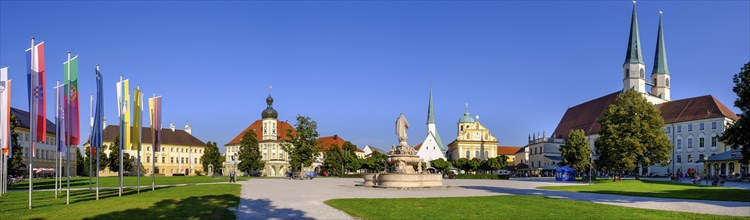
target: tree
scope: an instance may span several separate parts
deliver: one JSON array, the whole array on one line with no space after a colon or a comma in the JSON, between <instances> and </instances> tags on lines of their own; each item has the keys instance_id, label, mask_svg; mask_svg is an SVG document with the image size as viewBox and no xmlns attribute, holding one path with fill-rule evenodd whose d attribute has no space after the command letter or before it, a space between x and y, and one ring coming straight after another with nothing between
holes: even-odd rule
<instances>
[{"instance_id":1,"label":"tree","mask_svg":"<svg viewBox=\"0 0 750 220\"><path fill-rule=\"evenodd\" d=\"M507 165L507 162L509 158L507 155L501 155L495 158L498 158L501 168L499 169L501 169Z\"/></svg>"},{"instance_id":2,"label":"tree","mask_svg":"<svg viewBox=\"0 0 750 220\"><path fill-rule=\"evenodd\" d=\"M84 165L84 159L79 147L74 148L76 149L76 172L79 176L83 176L84 174L88 173L88 168L87 170L88 164Z\"/></svg>"},{"instance_id":3,"label":"tree","mask_svg":"<svg viewBox=\"0 0 750 220\"><path fill-rule=\"evenodd\" d=\"M334 173L341 174L343 173L344 161L344 153L342 149L335 145L323 153L325 158L323 164L326 168Z\"/></svg>"},{"instance_id":4,"label":"tree","mask_svg":"<svg viewBox=\"0 0 750 220\"><path fill-rule=\"evenodd\" d=\"M378 172L383 171L385 167L384 166L385 160L387 159L387 155L376 151L363 161L362 168L366 169L371 172Z\"/></svg>"},{"instance_id":5,"label":"tree","mask_svg":"<svg viewBox=\"0 0 750 220\"><path fill-rule=\"evenodd\" d=\"M96 169L96 155L89 157L89 155L91 151L90 143L87 142L84 146L84 151L87 154L83 161L84 161L85 172L88 172L89 168L89 160L93 160L91 163L94 169ZM99 166L99 170L101 170L105 169L108 165L108 161L107 154L103 151L105 150L98 150L97 153L99 156L100 161ZM91 172L95 173L98 171L94 170ZM119 158L119 154L118 157L116 158Z\"/></svg>"},{"instance_id":6,"label":"tree","mask_svg":"<svg viewBox=\"0 0 750 220\"><path fill-rule=\"evenodd\" d=\"M120 140L119 135L114 137L113 143L109 147L110 152L107 158L107 166L111 172L119 172L120 164L119 156L120 152ZM132 170L133 166L133 161L128 153L123 153L123 172Z\"/></svg>"},{"instance_id":7,"label":"tree","mask_svg":"<svg viewBox=\"0 0 750 220\"><path fill-rule=\"evenodd\" d=\"M358 170L361 168L362 164L361 159L356 155L357 147L357 146L352 143L348 141L345 141L341 149L343 150L344 160L344 166L347 172L348 171L353 171Z\"/></svg>"},{"instance_id":8,"label":"tree","mask_svg":"<svg viewBox=\"0 0 750 220\"><path fill-rule=\"evenodd\" d=\"M265 166L265 161L262 160L262 157L259 149L259 145L254 131L248 129L244 134L240 142L240 147L238 154L238 158L241 162L236 166L239 170L247 174L249 174L253 171L263 170Z\"/></svg>"},{"instance_id":9,"label":"tree","mask_svg":"<svg viewBox=\"0 0 750 220\"><path fill-rule=\"evenodd\" d=\"M733 75L733 81L735 85L733 88L733 92L737 94L737 98L734 102L735 106L740 109L741 113L738 114L739 119L727 127L724 133L719 140L735 149L740 148L743 156L742 162L747 164L750 160L750 61L741 68L740 73Z\"/></svg>"},{"instance_id":10,"label":"tree","mask_svg":"<svg viewBox=\"0 0 750 220\"><path fill-rule=\"evenodd\" d=\"M481 166L483 170L492 172L493 171L499 170L503 168L504 164L503 161L505 161L499 155L499 157L492 158L488 158L487 160L482 161L480 166ZM505 157L507 158L508 157L504 155L500 155Z\"/></svg>"},{"instance_id":11,"label":"tree","mask_svg":"<svg viewBox=\"0 0 750 220\"><path fill-rule=\"evenodd\" d=\"M12 147L11 155L12 155L8 163L9 165L8 174L12 176L18 176L23 175L19 168L27 166L22 163L23 158L22 148L18 141L19 139L19 135L16 130L19 123L15 115L11 114L10 118L11 142L11 149Z\"/></svg>"},{"instance_id":12,"label":"tree","mask_svg":"<svg viewBox=\"0 0 750 220\"><path fill-rule=\"evenodd\" d=\"M294 169L299 168L301 173L303 167L309 167L315 159L315 156L318 151L318 143L317 139L318 135L316 122L308 117L299 115L296 117L297 121L295 125L296 132L287 132L288 142L283 142L281 145L283 150L289 154L290 164Z\"/></svg>"},{"instance_id":13,"label":"tree","mask_svg":"<svg viewBox=\"0 0 750 220\"><path fill-rule=\"evenodd\" d=\"M218 173L218 169L221 168L222 163L225 158L221 156L218 148L216 142L208 141L204 149L203 154L200 159L203 169L206 173L209 171L209 164L213 165L214 173Z\"/></svg>"},{"instance_id":14,"label":"tree","mask_svg":"<svg viewBox=\"0 0 750 220\"><path fill-rule=\"evenodd\" d=\"M596 162L597 167L603 171L622 172L635 169L638 165L645 166L656 164L667 165L671 145L665 134L664 122L658 110L636 91L628 90L618 96L615 103L610 106L599 121L601 127L600 136L595 142L596 152L599 156ZM635 178L639 178L638 173Z\"/></svg>"},{"instance_id":15,"label":"tree","mask_svg":"<svg viewBox=\"0 0 750 220\"><path fill-rule=\"evenodd\" d=\"M443 173L447 173L449 166L450 168L450 163L447 161L441 158L438 159L430 161L430 166Z\"/></svg>"},{"instance_id":16,"label":"tree","mask_svg":"<svg viewBox=\"0 0 750 220\"><path fill-rule=\"evenodd\" d=\"M469 160L468 161L465 165L465 169L469 171L477 171L481 164L481 160L477 158L471 158L473 159Z\"/></svg>"},{"instance_id":17,"label":"tree","mask_svg":"<svg viewBox=\"0 0 750 220\"><path fill-rule=\"evenodd\" d=\"M465 158L460 158L458 159L453 161L453 166L459 169L465 173L469 170L467 170L467 165L469 161L469 159Z\"/></svg>"},{"instance_id":18,"label":"tree","mask_svg":"<svg viewBox=\"0 0 750 220\"><path fill-rule=\"evenodd\" d=\"M584 131L580 129L573 129L569 133L568 139L565 140L565 144L560 147L561 155L563 159L563 164L567 165L575 169L578 174L582 174L589 166L591 161L591 149L588 144Z\"/></svg>"}]
</instances>

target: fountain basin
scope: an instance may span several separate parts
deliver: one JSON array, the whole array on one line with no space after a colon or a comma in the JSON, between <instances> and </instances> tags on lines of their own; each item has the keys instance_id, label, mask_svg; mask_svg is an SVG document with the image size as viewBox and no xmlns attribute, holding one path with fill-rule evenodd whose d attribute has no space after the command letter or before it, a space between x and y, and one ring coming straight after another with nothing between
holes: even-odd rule
<instances>
[{"instance_id":1,"label":"fountain basin","mask_svg":"<svg viewBox=\"0 0 750 220\"><path fill-rule=\"evenodd\" d=\"M442 174L413 174L391 173L382 173L376 175L376 179L373 179L374 187L387 188L415 188L434 187L438 187L442 186ZM365 178L365 184L367 187L367 181Z\"/></svg>"}]
</instances>

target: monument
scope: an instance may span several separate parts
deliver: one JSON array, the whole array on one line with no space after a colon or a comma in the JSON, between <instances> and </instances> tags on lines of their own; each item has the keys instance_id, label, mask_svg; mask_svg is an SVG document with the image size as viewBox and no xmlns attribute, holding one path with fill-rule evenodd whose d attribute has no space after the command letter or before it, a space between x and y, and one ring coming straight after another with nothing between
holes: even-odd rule
<instances>
[{"instance_id":1,"label":"monument","mask_svg":"<svg viewBox=\"0 0 750 220\"><path fill-rule=\"evenodd\" d=\"M442 175L425 173L422 168L422 162L414 149L407 144L407 130L409 126L408 122L403 114L400 114L396 121L396 132L399 142L398 146L392 146L386 161L386 171L382 173L372 173L364 174L364 186L386 188L411 188L438 187L442 186ZM416 169L412 166L415 164L418 165Z\"/></svg>"}]
</instances>

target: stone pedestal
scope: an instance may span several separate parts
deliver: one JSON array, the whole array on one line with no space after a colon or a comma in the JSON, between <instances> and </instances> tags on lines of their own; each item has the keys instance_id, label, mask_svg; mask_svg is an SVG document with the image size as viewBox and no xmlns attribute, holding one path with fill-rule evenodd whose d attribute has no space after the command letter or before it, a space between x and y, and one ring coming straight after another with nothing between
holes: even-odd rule
<instances>
[{"instance_id":1,"label":"stone pedestal","mask_svg":"<svg viewBox=\"0 0 750 220\"><path fill-rule=\"evenodd\" d=\"M438 187L442 186L442 174L410 174L386 173L377 175L378 184L375 185L375 187L386 188L415 188L434 187Z\"/></svg>"}]
</instances>

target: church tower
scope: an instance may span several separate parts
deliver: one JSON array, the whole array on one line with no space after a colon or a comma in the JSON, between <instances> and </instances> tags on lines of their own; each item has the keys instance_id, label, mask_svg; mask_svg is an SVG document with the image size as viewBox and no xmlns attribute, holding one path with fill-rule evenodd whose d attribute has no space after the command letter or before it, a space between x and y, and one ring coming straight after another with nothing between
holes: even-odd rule
<instances>
[{"instance_id":1,"label":"church tower","mask_svg":"<svg viewBox=\"0 0 750 220\"><path fill-rule=\"evenodd\" d=\"M475 121L471 116L468 110L468 104L467 102L465 111L464 113L459 120L458 125L458 136L461 136L464 132L466 130L471 128Z\"/></svg>"},{"instance_id":2,"label":"church tower","mask_svg":"<svg viewBox=\"0 0 750 220\"><path fill-rule=\"evenodd\" d=\"M635 1L634 3L632 13L632 17L627 51L625 61L623 67L624 68L623 91L629 89L633 89L641 93L646 93L645 66L642 56L640 42L636 9Z\"/></svg>"},{"instance_id":3,"label":"church tower","mask_svg":"<svg viewBox=\"0 0 750 220\"><path fill-rule=\"evenodd\" d=\"M274 100L273 99L270 93L270 86L269 88L269 95L266 100L267 105L266 109L262 111L262 129L263 127L262 136L262 140L277 140L278 135L277 134L277 121L278 113L272 106Z\"/></svg>"},{"instance_id":4,"label":"church tower","mask_svg":"<svg viewBox=\"0 0 750 220\"><path fill-rule=\"evenodd\" d=\"M668 68L666 55L666 51L664 41L662 19L662 13L660 10L660 16L655 56L654 57L654 66L651 75L653 85L651 89L651 92L653 95L665 100L669 101L671 100L670 93L670 74Z\"/></svg>"},{"instance_id":5,"label":"church tower","mask_svg":"<svg viewBox=\"0 0 750 220\"><path fill-rule=\"evenodd\" d=\"M440 136L437 130L436 126L435 113L433 101L432 91L432 87L430 85L430 90L428 108L428 116L427 121L428 135L432 134L435 138L437 144L441 151L441 152L445 152L445 148L443 144Z\"/></svg>"}]
</instances>

